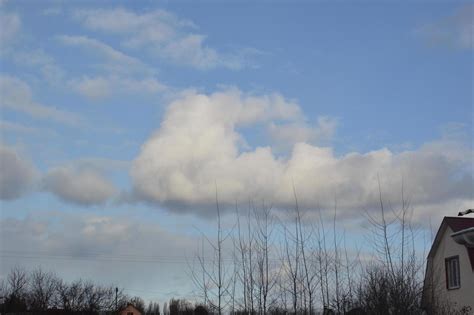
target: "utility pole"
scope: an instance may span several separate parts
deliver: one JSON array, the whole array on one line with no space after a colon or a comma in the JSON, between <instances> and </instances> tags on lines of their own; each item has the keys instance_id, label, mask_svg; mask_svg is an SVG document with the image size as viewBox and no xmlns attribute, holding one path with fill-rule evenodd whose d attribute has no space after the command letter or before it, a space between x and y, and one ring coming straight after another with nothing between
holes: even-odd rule
<instances>
[{"instance_id":1,"label":"utility pole","mask_svg":"<svg viewBox=\"0 0 474 315\"><path fill-rule=\"evenodd\" d=\"M117 312L118 310L118 287L116 287L115 290L115 306Z\"/></svg>"}]
</instances>

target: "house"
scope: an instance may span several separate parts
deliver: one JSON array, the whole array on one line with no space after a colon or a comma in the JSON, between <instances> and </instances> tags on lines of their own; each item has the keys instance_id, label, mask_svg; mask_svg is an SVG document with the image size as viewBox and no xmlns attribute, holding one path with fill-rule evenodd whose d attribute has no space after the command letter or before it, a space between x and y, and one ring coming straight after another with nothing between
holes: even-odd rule
<instances>
[{"instance_id":1,"label":"house","mask_svg":"<svg viewBox=\"0 0 474 315\"><path fill-rule=\"evenodd\" d=\"M435 238L427 258L426 270L423 289L422 304L428 314L439 312L443 309L447 311L454 309L470 308L470 314L474 314L474 217L444 217Z\"/></svg>"},{"instance_id":2,"label":"house","mask_svg":"<svg viewBox=\"0 0 474 315\"><path fill-rule=\"evenodd\" d=\"M121 310L119 314L122 315L142 315L142 313L136 308L133 305L129 303L126 307Z\"/></svg>"}]
</instances>

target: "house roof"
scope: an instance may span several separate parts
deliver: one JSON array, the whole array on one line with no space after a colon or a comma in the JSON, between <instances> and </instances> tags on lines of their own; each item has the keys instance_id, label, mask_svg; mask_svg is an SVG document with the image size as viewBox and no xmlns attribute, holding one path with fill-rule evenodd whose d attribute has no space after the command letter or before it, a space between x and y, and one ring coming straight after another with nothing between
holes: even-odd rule
<instances>
[{"instance_id":1,"label":"house roof","mask_svg":"<svg viewBox=\"0 0 474 315\"><path fill-rule=\"evenodd\" d=\"M474 217L445 217L444 220L453 231L454 232L458 232L458 231L474 227Z\"/></svg>"},{"instance_id":2,"label":"house roof","mask_svg":"<svg viewBox=\"0 0 474 315\"><path fill-rule=\"evenodd\" d=\"M452 231L455 232L474 227L474 217L444 217L436 236L430 251L427 257L432 258L435 254L436 250L447 227L449 226ZM474 270L474 248L465 246L468 254L472 270Z\"/></svg>"},{"instance_id":3,"label":"house roof","mask_svg":"<svg viewBox=\"0 0 474 315\"><path fill-rule=\"evenodd\" d=\"M137 314L141 314L141 313L132 303L128 303L127 306L126 306L121 309L121 313L122 312L126 310L132 310L137 312Z\"/></svg>"}]
</instances>

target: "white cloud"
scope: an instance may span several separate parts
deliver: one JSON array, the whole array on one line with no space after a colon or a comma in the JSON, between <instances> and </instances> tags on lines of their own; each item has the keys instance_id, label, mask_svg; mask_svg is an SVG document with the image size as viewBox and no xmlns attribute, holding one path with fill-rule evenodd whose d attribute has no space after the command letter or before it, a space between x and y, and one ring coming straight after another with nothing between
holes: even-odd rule
<instances>
[{"instance_id":1,"label":"white cloud","mask_svg":"<svg viewBox=\"0 0 474 315\"><path fill-rule=\"evenodd\" d=\"M136 30L144 30L135 36L134 45L141 45L146 43L151 39L158 41L163 41L172 36L181 28L188 27L193 29L197 27L191 21L177 18L175 15L163 10L156 10L142 14L137 14L123 8L116 8L109 10L105 9L87 10L80 10L75 13L75 17L82 21L85 26L90 29L119 34L136 34Z\"/></svg>"},{"instance_id":2,"label":"white cloud","mask_svg":"<svg viewBox=\"0 0 474 315\"><path fill-rule=\"evenodd\" d=\"M20 156L14 149L1 145L0 146L0 199L5 200L16 199L29 190L35 181L37 173L32 164Z\"/></svg>"},{"instance_id":3,"label":"white cloud","mask_svg":"<svg viewBox=\"0 0 474 315\"><path fill-rule=\"evenodd\" d=\"M101 204L105 203L110 198L115 195L116 189L113 184L104 177L101 173L96 170L86 168L84 169L76 169L70 166L68 167L60 167L50 170L45 176L43 182L44 189L51 192L63 200L81 205L87 206Z\"/></svg>"},{"instance_id":4,"label":"white cloud","mask_svg":"<svg viewBox=\"0 0 474 315\"><path fill-rule=\"evenodd\" d=\"M117 96L129 94L156 94L167 90L166 86L154 78L150 77L141 79L128 78L117 76L104 76L90 77L84 76L83 78L70 80L68 83L71 88L87 98L95 100L111 97L112 95Z\"/></svg>"},{"instance_id":5,"label":"white cloud","mask_svg":"<svg viewBox=\"0 0 474 315\"><path fill-rule=\"evenodd\" d=\"M453 14L447 17L431 23L422 26L415 30L415 33L423 37L432 45L440 45L452 48L463 49L468 49L472 50L474 46L473 36L474 32L474 4L470 4L462 7Z\"/></svg>"},{"instance_id":6,"label":"white cloud","mask_svg":"<svg viewBox=\"0 0 474 315\"><path fill-rule=\"evenodd\" d=\"M44 8L46 9L42 10L42 14L46 16L54 16L61 15L63 13L63 9L60 7L50 7L48 8Z\"/></svg>"},{"instance_id":7,"label":"white cloud","mask_svg":"<svg viewBox=\"0 0 474 315\"><path fill-rule=\"evenodd\" d=\"M68 81L69 87L87 98L94 100L99 100L114 96L121 96L129 94L138 95L149 94L153 95L167 90L167 86L156 79L153 74L154 70L138 59L125 54L98 40L83 36L59 36L58 38L63 44L81 47L97 57L99 62L96 66L106 73L102 75L86 76L78 78L74 78Z\"/></svg>"},{"instance_id":8,"label":"white cloud","mask_svg":"<svg viewBox=\"0 0 474 315\"><path fill-rule=\"evenodd\" d=\"M200 69L209 69L217 67L224 67L232 69L237 69L243 66L246 53L234 54L224 54L206 45L205 41L206 35L194 33L196 26L190 21L181 19L164 10L157 10L141 14L130 11L123 8L114 9L80 10L75 13L75 17L87 28L106 33L122 36L122 46L132 49L147 49L156 56L167 59L178 64L182 64Z\"/></svg>"},{"instance_id":9,"label":"white cloud","mask_svg":"<svg viewBox=\"0 0 474 315\"><path fill-rule=\"evenodd\" d=\"M292 184L297 188L301 206L331 208L336 195L339 207L347 209L369 209L377 206L378 190L377 178L380 177L383 193L387 201L394 202L399 200L402 179L413 206L433 204L441 201L458 200L473 200L473 170L469 168L474 154L459 143L445 139L424 145L417 150L394 153L385 148L365 153L352 152L337 157L331 148L317 146L301 142L295 144L289 158L277 157L270 147L259 147L249 151L242 151L238 144L245 140L236 128L262 122L270 122L288 117L285 113L291 112L294 118L301 115L298 106L278 96L271 97L267 96L258 97L244 95L235 90L208 95L190 93L170 104L159 129L145 142L139 155L133 163L131 174L137 196L147 201L161 203L177 208L207 208L212 211L215 200L215 188L217 184L220 203L231 205L236 201L245 202L249 199L264 199L278 207L292 207L294 200ZM332 124L322 118L319 123L321 130L333 130Z\"/></svg>"},{"instance_id":10,"label":"white cloud","mask_svg":"<svg viewBox=\"0 0 474 315\"><path fill-rule=\"evenodd\" d=\"M100 67L104 68L106 71L117 74L128 75L136 73L142 74L145 73L149 74L152 72L149 67L138 59L125 54L98 40L85 36L72 36L63 35L56 37L60 42L66 45L80 47L91 53L93 55L97 56L101 61Z\"/></svg>"},{"instance_id":11,"label":"white cloud","mask_svg":"<svg viewBox=\"0 0 474 315\"><path fill-rule=\"evenodd\" d=\"M5 131L9 131L21 133L34 133L39 131L39 129L12 122L1 120L0 123L0 129Z\"/></svg>"},{"instance_id":12,"label":"white cloud","mask_svg":"<svg viewBox=\"0 0 474 315\"><path fill-rule=\"evenodd\" d=\"M289 123L278 124L272 122L268 125L267 130L274 143L276 148L282 147L284 149L292 146L297 143L302 142L314 144L326 143L332 139L336 131L337 124L337 120L334 118L323 116L318 118L315 125L311 125L305 122L298 121Z\"/></svg>"},{"instance_id":13,"label":"white cloud","mask_svg":"<svg viewBox=\"0 0 474 315\"><path fill-rule=\"evenodd\" d=\"M15 122L8 121L4 120L0 120L0 131L19 134L22 134L30 136L44 136L49 137L56 136L59 134L55 130L47 128L34 127Z\"/></svg>"},{"instance_id":14,"label":"white cloud","mask_svg":"<svg viewBox=\"0 0 474 315\"><path fill-rule=\"evenodd\" d=\"M130 166L130 161L111 159L107 158L93 157L83 157L79 159L70 160L66 160L61 162L61 166L73 170L90 170L96 172L100 174L108 174L112 172L119 172L127 171Z\"/></svg>"},{"instance_id":15,"label":"white cloud","mask_svg":"<svg viewBox=\"0 0 474 315\"><path fill-rule=\"evenodd\" d=\"M45 80L51 84L58 84L62 83L65 75L65 73L63 69L57 65L53 57L46 53L42 50L33 50L31 51L17 51L12 57L17 64L23 66L35 67L39 68L40 73Z\"/></svg>"},{"instance_id":16,"label":"white cloud","mask_svg":"<svg viewBox=\"0 0 474 315\"><path fill-rule=\"evenodd\" d=\"M226 57L221 56L216 50L205 45L204 42L206 37L203 35L191 34L172 40L163 47L159 46L153 48L156 53L165 57L177 64L183 63L200 69L210 69L219 66L223 66L232 69L237 69L241 67L240 61L233 57L228 56Z\"/></svg>"},{"instance_id":17,"label":"white cloud","mask_svg":"<svg viewBox=\"0 0 474 315\"><path fill-rule=\"evenodd\" d=\"M12 13L8 13L0 11L0 46L1 50L7 49L10 44L15 40L20 30L21 26L21 21L20 17L16 14Z\"/></svg>"},{"instance_id":18,"label":"white cloud","mask_svg":"<svg viewBox=\"0 0 474 315\"><path fill-rule=\"evenodd\" d=\"M84 77L79 80L73 80L69 82L69 85L75 90L81 94L91 99L101 99L107 97L112 93L111 88L109 80L102 77L88 78L90 77Z\"/></svg>"},{"instance_id":19,"label":"white cloud","mask_svg":"<svg viewBox=\"0 0 474 315\"><path fill-rule=\"evenodd\" d=\"M69 125L77 125L81 122L81 118L76 114L61 110L51 106L47 106L33 101L30 87L23 81L14 77L6 75L0 75L0 93L1 97L0 102L1 106L4 107L27 114L35 118L46 119Z\"/></svg>"}]
</instances>

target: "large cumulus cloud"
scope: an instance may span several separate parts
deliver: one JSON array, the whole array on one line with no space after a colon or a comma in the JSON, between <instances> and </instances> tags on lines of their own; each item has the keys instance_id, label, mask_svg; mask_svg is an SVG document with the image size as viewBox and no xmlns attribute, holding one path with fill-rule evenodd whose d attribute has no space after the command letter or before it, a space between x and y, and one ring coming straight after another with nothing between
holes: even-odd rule
<instances>
[{"instance_id":1,"label":"large cumulus cloud","mask_svg":"<svg viewBox=\"0 0 474 315\"><path fill-rule=\"evenodd\" d=\"M232 205L237 201L245 202L251 199L264 199L278 207L290 207L294 202L293 185L296 189L301 203L305 207L332 207L336 198L339 206L348 209L368 209L377 205L379 178L384 196L389 201L399 199L402 182L406 194L413 205L423 207L453 200L463 205L473 200L473 178L471 166L472 152L453 139L442 139L428 143L413 151L393 152L386 148L363 153L353 152L338 156L330 147L323 147L307 142L295 142L288 157L276 155L270 146L262 146L246 151L244 136L237 131L244 127L259 123L269 126L307 125L298 105L279 96L249 96L234 89L209 95L189 93L169 105L159 129L147 140L133 164L131 174L136 194L147 201L167 204L176 208L207 208L212 211L217 187L220 203Z\"/></svg>"},{"instance_id":2,"label":"large cumulus cloud","mask_svg":"<svg viewBox=\"0 0 474 315\"><path fill-rule=\"evenodd\" d=\"M15 199L19 197L30 189L36 179L37 173L33 165L22 157L12 148L0 144L0 199L7 200Z\"/></svg>"}]
</instances>

